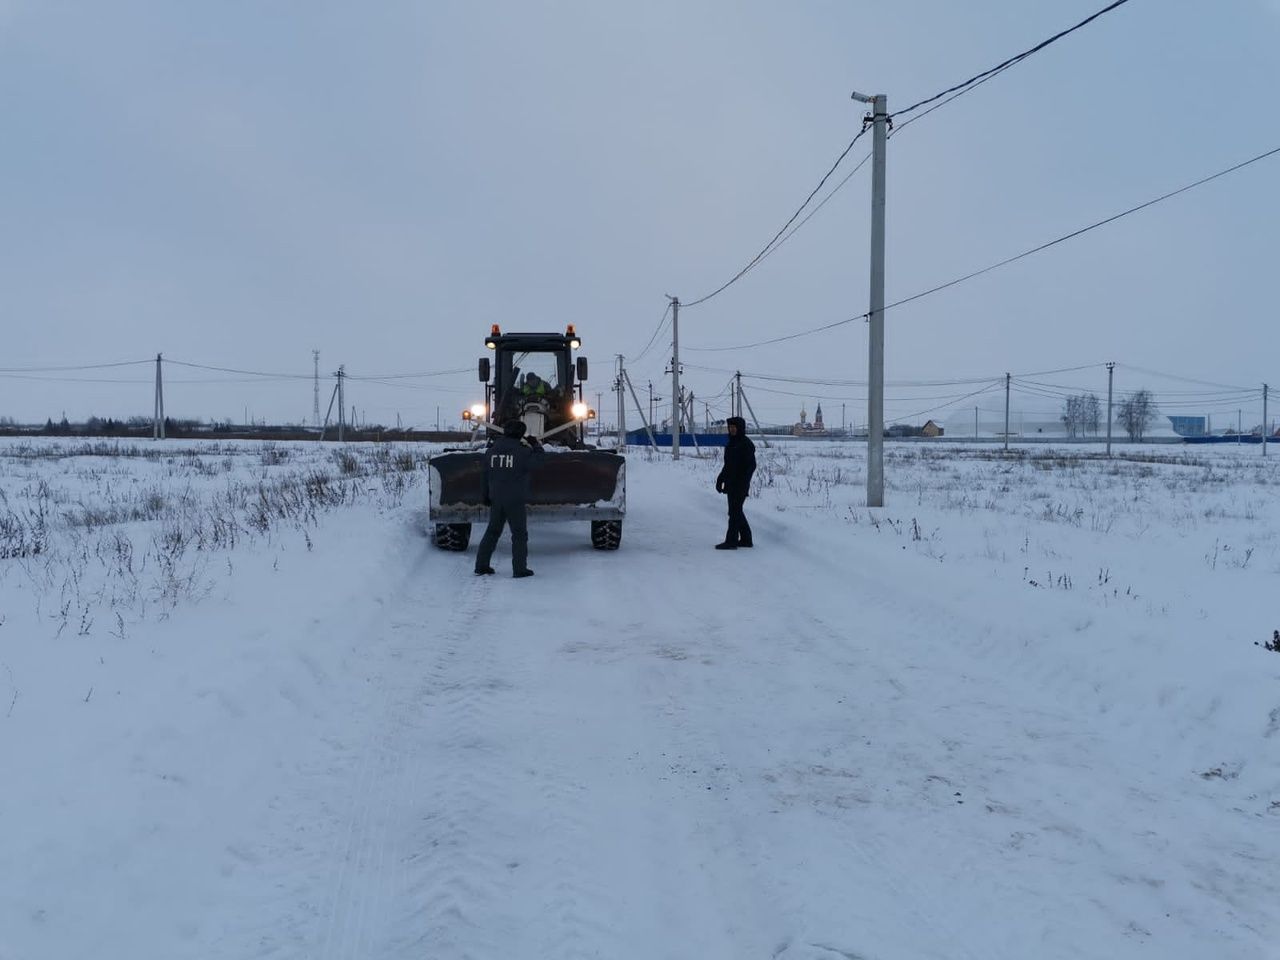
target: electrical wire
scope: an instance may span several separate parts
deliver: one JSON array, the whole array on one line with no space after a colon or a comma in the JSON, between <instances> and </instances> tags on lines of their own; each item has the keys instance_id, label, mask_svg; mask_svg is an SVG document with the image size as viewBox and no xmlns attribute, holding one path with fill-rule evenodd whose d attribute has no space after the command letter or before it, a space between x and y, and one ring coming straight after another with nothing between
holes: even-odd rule
<instances>
[{"instance_id":1,"label":"electrical wire","mask_svg":"<svg viewBox=\"0 0 1280 960\"><path fill-rule=\"evenodd\" d=\"M760 262L762 262L774 253L808 222L827 202L831 200L834 196L871 158L872 154L868 153L815 207L762 257Z\"/></svg>"},{"instance_id":2,"label":"electrical wire","mask_svg":"<svg viewBox=\"0 0 1280 960\"><path fill-rule=\"evenodd\" d=\"M887 419L886 423L897 423L916 419L923 415L952 407L966 399L985 393L1000 386L1000 382L994 382L984 387L964 395L949 403L927 408L905 416Z\"/></svg>"},{"instance_id":3,"label":"electrical wire","mask_svg":"<svg viewBox=\"0 0 1280 960\"><path fill-rule=\"evenodd\" d=\"M906 304L967 281L1062 243L1195 188L1280 152L1280 147L1276 147L1230 167L1101 220L979 270L887 305L884 311Z\"/></svg>"},{"instance_id":4,"label":"electrical wire","mask_svg":"<svg viewBox=\"0 0 1280 960\"><path fill-rule=\"evenodd\" d=\"M654 344L666 325L667 319L671 312L673 303L669 301L658 324L645 347L633 358L628 358L628 362L633 363L637 363L647 354Z\"/></svg>"},{"instance_id":5,"label":"electrical wire","mask_svg":"<svg viewBox=\"0 0 1280 960\"><path fill-rule=\"evenodd\" d=\"M973 272L888 304L883 308L884 312L915 301L968 281L1077 237L1239 170L1252 164L1280 153L1280 147L1275 147L1239 163L1079 229ZM724 347L686 347L687 350L702 352L718 352L750 349L807 336L870 317L870 312L821 326L770 339Z\"/></svg>"},{"instance_id":6,"label":"electrical wire","mask_svg":"<svg viewBox=\"0 0 1280 960\"><path fill-rule=\"evenodd\" d=\"M365 375L345 374L346 379L361 381L378 381L431 378L450 376L474 372L475 367L462 367L439 371L395 374L371 374Z\"/></svg>"},{"instance_id":7,"label":"electrical wire","mask_svg":"<svg viewBox=\"0 0 1280 960\"><path fill-rule=\"evenodd\" d=\"M903 116L951 94L960 94L968 91L988 79L1029 57L1059 40L1080 29L1107 13L1125 4L1129 0L1115 0L1112 3L1069 28L1065 29L1030 48L964 81L901 110L891 115L893 117Z\"/></svg>"},{"instance_id":8,"label":"electrical wire","mask_svg":"<svg viewBox=\"0 0 1280 960\"><path fill-rule=\"evenodd\" d=\"M956 99L999 75L1007 67L1003 67L978 81L971 86L954 94L947 99L935 104L923 112L906 120L890 131L890 138L896 135L907 127L938 109L946 106Z\"/></svg>"},{"instance_id":9,"label":"electrical wire","mask_svg":"<svg viewBox=\"0 0 1280 960\"><path fill-rule=\"evenodd\" d=\"M155 363L154 357L152 359L81 365L74 365L19 367L6 367L0 368L0 373L26 373L63 372L114 368Z\"/></svg>"},{"instance_id":10,"label":"electrical wire","mask_svg":"<svg viewBox=\"0 0 1280 960\"><path fill-rule=\"evenodd\" d=\"M297 374L265 372L225 367L202 364L166 358L163 362L185 367L271 379L288 380L313 380L313 374Z\"/></svg>"},{"instance_id":11,"label":"electrical wire","mask_svg":"<svg viewBox=\"0 0 1280 960\"><path fill-rule=\"evenodd\" d=\"M800 206L782 227L750 262L729 280L706 295L681 305L687 307L693 307L706 302L725 290L744 276L767 256L770 250L803 212L857 143L869 128L865 125L844 149L835 162Z\"/></svg>"},{"instance_id":12,"label":"electrical wire","mask_svg":"<svg viewBox=\"0 0 1280 960\"><path fill-rule=\"evenodd\" d=\"M1150 376L1155 376L1177 381L1192 383L1199 385L1217 387L1232 390L1242 390L1249 389L1236 385L1229 385L1183 377L1128 364L1118 363L1117 366L1140 373L1144 373Z\"/></svg>"},{"instance_id":13,"label":"electrical wire","mask_svg":"<svg viewBox=\"0 0 1280 960\"><path fill-rule=\"evenodd\" d=\"M14 373L0 373L0 378L16 380L42 382L87 383L101 384L106 383L117 383L140 384L154 383L153 379L92 378L48 376L42 376Z\"/></svg>"},{"instance_id":14,"label":"electrical wire","mask_svg":"<svg viewBox=\"0 0 1280 960\"><path fill-rule=\"evenodd\" d=\"M862 315L826 324L822 326L790 334L745 344L739 344L721 347L703 347L685 346L684 349L695 352L724 352L749 349L778 343L800 338L866 319L868 314Z\"/></svg>"}]
</instances>

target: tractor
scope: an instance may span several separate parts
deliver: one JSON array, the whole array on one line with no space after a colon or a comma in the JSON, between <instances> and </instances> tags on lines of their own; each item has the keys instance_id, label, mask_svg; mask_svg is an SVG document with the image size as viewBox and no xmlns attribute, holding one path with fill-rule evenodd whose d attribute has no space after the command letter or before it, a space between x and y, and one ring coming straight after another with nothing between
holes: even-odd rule
<instances>
[{"instance_id":1,"label":"tractor","mask_svg":"<svg viewBox=\"0 0 1280 960\"><path fill-rule=\"evenodd\" d=\"M597 414L586 405L582 388L588 374L587 358L573 354L582 344L572 324L562 333L503 333L496 323L484 343L493 354L479 359L478 378L484 385L484 401L463 412L463 420L471 425L474 442L466 449L449 449L429 459L429 515L434 543L443 550L462 551L469 546L472 524L487 521L488 510L484 502L484 448L513 418L525 422L527 435L544 442L548 454L532 471L529 522L589 520L592 547L612 551L620 547L625 506L625 459L618 453L588 445L586 425Z\"/></svg>"}]
</instances>

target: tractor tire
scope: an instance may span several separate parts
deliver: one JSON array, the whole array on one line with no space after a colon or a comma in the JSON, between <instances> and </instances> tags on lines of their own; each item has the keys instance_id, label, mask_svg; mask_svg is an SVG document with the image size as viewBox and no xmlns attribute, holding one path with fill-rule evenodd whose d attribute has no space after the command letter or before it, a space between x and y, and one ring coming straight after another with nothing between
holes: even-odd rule
<instances>
[{"instance_id":1,"label":"tractor tire","mask_svg":"<svg viewBox=\"0 0 1280 960\"><path fill-rule=\"evenodd\" d=\"M453 552L465 551L468 547L471 533L471 523L444 523L435 525L433 537L435 545L440 549Z\"/></svg>"},{"instance_id":2,"label":"tractor tire","mask_svg":"<svg viewBox=\"0 0 1280 960\"><path fill-rule=\"evenodd\" d=\"M618 550L622 537L622 521L591 521L591 541L594 548L600 550Z\"/></svg>"}]
</instances>

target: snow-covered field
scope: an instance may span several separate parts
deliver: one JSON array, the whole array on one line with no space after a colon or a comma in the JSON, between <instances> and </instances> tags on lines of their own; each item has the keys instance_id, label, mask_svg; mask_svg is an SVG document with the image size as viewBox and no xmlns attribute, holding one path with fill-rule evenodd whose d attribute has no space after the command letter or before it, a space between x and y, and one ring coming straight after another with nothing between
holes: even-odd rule
<instances>
[{"instance_id":1,"label":"snow-covered field","mask_svg":"<svg viewBox=\"0 0 1280 960\"><path fill-rule=\"evenodd\" d=\"M495 579L471 576L474 551L442 554L424 536L425 449L293 444L5 442L0 455L0 958L813 958L1280 958L1280 655L1263 649L1280 624L1280 465L1253 449L1120 446L1110 462L1088 448L1035 447L1011 457L975 445L889 444L887 508L866 509L863 448L809 443L760 447L759 494L747 502L757 549L721 554L724 501L711 490L717 461L632 451L623 549L592 552L584 523L532 527L533 580L511 581L504 544Z\"/></svg>"}]
</instances>

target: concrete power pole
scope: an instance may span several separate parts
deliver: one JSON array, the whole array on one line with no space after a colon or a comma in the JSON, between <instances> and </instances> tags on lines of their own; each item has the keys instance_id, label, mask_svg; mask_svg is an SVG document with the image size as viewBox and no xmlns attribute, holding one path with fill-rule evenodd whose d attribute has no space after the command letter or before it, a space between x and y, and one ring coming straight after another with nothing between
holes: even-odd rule
<instances>
[{"instance_id":1,"label":"concrete power pole","mask_svg":"<svg viewBox=\"0 0 1280 960\"><path fill-rule=\"evenodd\" d=\"M626 381L624 369L624 355L616 355L617 365L617 380L616 385L618 397L617 424L618 439L617 446L618 451L626 451L625 404L625 391Z\"/></svg>"},{"instance_id":2,"label":"concrete power pole","mask_svg":"<svg viewBox=\"0 0 1280 960\"><path fill-rule=\"evenodd\" d=\"M1009 448L1010 416L1010 396L1011 374L1007 372L1006 377L1005 418L1004 416L1004 451L1007 452Z\"/></svg>"},{"instance_id":3,"label":"concrete power pole","mask_svg":"<svg viewBox=\"0 0 1280 960\"><path fill-rule=\"evenodd\" d=\"M678 297L672 297L672 398L672 460L678 460L680 452L680 422L682 411L679 375L678 320L680 302Z\"/></svg>"},{"instance_id":4,"label":"concrete power pole","mask_svg":"<svg viewBox=\"0 0 1280 960\"><path fill-rule=\"evenodd\" d=\"M155 394L153 429L153 439L164 439L165 437L162 373L162 355L158 353L156 359Z\"/></svg>"},{"instance_id":5,"label":"concrete power pole","mask_svg":"<svg viewBox=\"0 0 1280 960\"><path fill-rule=\"evenodd\" d=\"M344 441L345 413L345 396L344 387L345 369L344 365L340 365L337 374L337 391L338 411L339 415L338 422L338 439L340 443Z\"/></svg>"},{"instance_id":6,"label":"concrete power pole","mask_svg":"<svg viewBox=\"0 0 1280 960\"><path fill-rule=\"evenodd\" d=\"M313 349L313 361L314 365L313 386L313 423L316 427L320 427L320 416L319 399L320 393L319 380L319 358L320 354L319 350Z\"/></svg>"},{"instance_id":7,"label":"concrete power pole","mask_svg":"<svg viewBox=\"0 0 1280 960\"><path fill-rule=\"evenodd\" d=\"M884 423L884 321L886 170L886 153L888 118L887 95L866 96L855 92L851 95L855 100L872 105L871 121L873 125L871 248L869 322L868 441L867 507L880 507L884 505L883 435Z\"/></svg>"},{"instance_id":8,"label":"concrete power pole","mask_svg":"<svg viewBox=\"0 0 1280 960\"><path fill-rule=\"evenodd\" d=\"M1113 376L1115 364L1113 361L1106 364L1108 372L1108 394L1107 407L1106 454L1109 459L1111 457L1112 429Z\"/></svg>"},{"instance_id":9,"label":"concrete power pole","mask_svg":"<svg viewBox=\"0 0 1280 960\"><path fill-rule=\"evenodd\" d=\"M1263 385L1263 411L1262 434L1262 456L1266 457L1268 435L1269 431L1268 414L1268 397L1269 387L1265 382Z\"/></svg>"}]
</instances>

